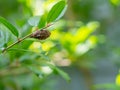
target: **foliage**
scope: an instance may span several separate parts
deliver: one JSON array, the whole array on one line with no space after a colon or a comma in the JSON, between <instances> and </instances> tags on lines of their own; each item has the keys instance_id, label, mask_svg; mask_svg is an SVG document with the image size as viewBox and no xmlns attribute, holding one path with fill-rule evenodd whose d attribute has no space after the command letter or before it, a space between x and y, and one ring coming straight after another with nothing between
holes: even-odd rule
<instances>
[{"instance_id":1,"label":"foliage","mask_svg":"<svg viewBox=\"0 0 120 90\"><path fill-rule=\"evenodd\" d=\"M119 85L120 81L119 74L117 74L120 67L120 45L119 40L120 32L119 27L120 29L120 16L119 12L120 4L120 0L58 0L1 0L0 3L0 56L0 89L3 90L64 90L119 90ZM51 33L51 36L45 40L39 40L31 37L31 33L32 34L38 30L42 30L45 29ZM65 80L70 81L70 77L72 82L64 84L65 82L60 79L55 75L59 75L65 79ZM61 68L69 73L68 74L61 70ZM88 87L85 89L82 87ZM6 9L5 4L7 7Z\"/></svg>"},{"instance_id":2,"label":"foliage","mask_svg":"<svg viewBox=\"0 0 120 90\"><path fill-rule=\"evenodd\" d=\"M39 39L36 43L36 39L32 40L26 38L30 38L30 36L36 31L34 31L29 34L29 32L23 37L19 38L18 35L18 30L8 21L2 17L0 17L1 27L0 35L1 37L1 51L0 58L1 56L0 65L0 71L1 69L0 75L1 79L3 77L9 77L5 79L7 80L12 79L14 80L5 84L1 84L5 81L3 79L3 82L1 80L0 88L3 89L11 88L18 89L16 82L15 82L13 76L18 76L18 78L20 74L20 78L22 76L31 75L31 72L35 73L39 78L42 78L46 76L52 72L56 72L62 76L65 79L69 81L70 79L68 75L63 71L56 67L51 61L51 59L47 53L49 53L49 52L42 50ZM56 18L61 17L63 15L64 7L66 7L66 2L62 0L62 1L57 2L51 9L46 16L46 13L41 16L35 16L29 19L28 22L29 25L36 27L40 30L47 29L50 25L50 23L55 22ZM9 86L8 88L6 84L11 84L13 83L14 84ZM12 36L12 34L18 37L16 40L14 36ZM48 72L43 69L46 68L50 71ZM19 31L21 36L22 36L22 32ZM4 39L6 39L5 43L4 44ZM4 29L6 29L6 30L4 33ZM7 38L9 36L12 38ZM23 24L26 25L27 25L27 23ZM7 34L3 34L5 33L9 33ZM27 89L26 85L25 88ZM57 9L60 8L59 10ZM10 31L11 33L8 32ZM10 73L9 71L10 69ZM62 12L62 15L61 14ZM32 30L32 27L31 28ZM44 41L45 43L45 40ZM34 88L34 85L33 86Z\"/></svg>"},{"instance_id":3,"label":"foliage","mask_svg":"<svg viewBox=\"0 0 120 90\"><path fill-rule=\"evenodd\" d=\"M9 30L16 36L18 37L18 30L11 24L6 20L4 18L0 17L0 22L5 25L8 29Z\"/></svg>"}]
</instances>

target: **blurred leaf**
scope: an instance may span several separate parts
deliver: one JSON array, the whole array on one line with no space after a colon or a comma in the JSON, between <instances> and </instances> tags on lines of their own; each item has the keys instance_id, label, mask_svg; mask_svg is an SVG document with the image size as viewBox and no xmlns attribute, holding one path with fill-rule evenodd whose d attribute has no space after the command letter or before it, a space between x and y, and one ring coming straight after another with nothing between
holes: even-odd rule
<instances>
[{"instance_id":1,"label":"blurred leaf","mask_svg":"<svg viewBox=\"0 0 120 90\"><path fill-rule=\"evenodd\" d=\"M120 5L120 0L110 0L112 4L116 5Z\"/></svg>"},{"instance_id":2,"label":"blurred leaf","mask_svg":"<svg viewBox=\"0 0 120 90\"><path fill-rule=\"evenodd\" d=\"M31 17L28 21L28 24L32 26L37 26L39 22L40 18L40 16L33 16L35 17Z\"/></svg>"},{"instance_id":3,"label":"blurred leaf","mask_svg":"<svg viewBox=\"0 0 120 90\"><path fill-rule=\"evenodd\" d=\"M42 71L41 72L39 68L31 65L32 66L28 66L28 68L40 78L43 78L44 77L44 73Z\"/></svg>"},{"instance_id":4,"label":"blurred leaf","mask_svg":"<svg viewBox=\"0 0 120 90\"><path fill-rule=\"evenodd\" d=\"M67 80L69 83L71 79L70 79L69 75L60 69L54 66L55 65L48 64L50 68L54 70L54 72L59 74L60 75L66 80Z\"/></svg>"},{"instance_id":5,"label":"blurred leaf","mask_svg":"<svg viewBox=\"0 0 120 90\"><path fill-rule=\"evenodd\" d=\"M56 68L53 69L57 72L58 72L58 74L62 76L65 80L70 81L70 79L69 75L60 69L56 67Z\"/></svg>"},{"instance_id":6,"label":"blurred leaf","mask_svg":"<svg viewBox=\"0 0 120 90\"><path fill-rule=\"evenodd\" d=\"M64 15L65 11L67 6L65 1L61 0L63 1L60 1L53 6L49 12L47 18L47 22L49 23L54 21L58 19Z\"/></svg>"},{"instance_id":7,"label":"blurred leaf","mask_svg":"<svg viewBox=\"0 0 120 90\"><path fill-rule=\"evenodd\" d=\"M120 86L120 75L119 73L116 77L116 85Z\"/></svg>"},{"instance_id":8,"label":"blurred leaf","mask_svg":"<svg viewBox=\"0 0 120 90\"><path fill-rule=\"evenodd\" d=\"M50 58L46 55L41 53L39 56L40 56L42 60L50 61Z\"/></svg>"},{"instance_id":9,"label":"blurred leaf","mask_svg":"<svg viewBox=\"0 0 120 90\"><path fill-rule=\"evenodd\" d=\"M7 28L3 25L0 25L0 47L7 47L7 45L12 39L11 40L11 35L10 31L6 31L9 29L5 29Z\"/></svg>"},{"instance_id":10,"label":"blurred leaf","mask_svg":"<svg viewBox=\"0 0 120 90\"><path fill-rule=\"evenodd\" d=\"M89 23L85 26L83 26L78 29L74 38L74 43L84 42L97 28L101 25L97 22L91 22Z\"/></svg>"},{"instance_id":11,"label":"blurred leaf","mask_svg":"<svg viewBox=\"0 0 120 90\"><path fill-rule=\"evenodd\" d=\"M5 38L3 31L0 31L0 48L1 46L2 48L5 43L4 37Z\"/></svg>"},{"instance_id":12,"label":"blurred leaf","mask_svg":"<svg viewBox=\"0 0 120 90\"><path fill-rule=\"evenodd\" d=\"M3 31L4 44L4 45L8 43L10 40L10 36L9 32L7 32Z\"/></svg>"},{"instance_id":13,"label":"blurred leaf","mask_svg":"<svg viewBox=\"0 0 120 90\"><path fill-rule=\"evenodd\" d=\"M4 18L0 16L0 22L8 28L14 35L18 37L19 35L18 30L10 23L5 19Z\"/></svg>"},{"instance_id":14,"label":"blurred leaf","mask_svg":"<svg viewBox=\"0 0 120 90\"><path fill-rule=\"evenodd\" d=\"M3 67L4 69L4 65L5 66L9 64L9 60L7 56L5 57L3 54L0 54L0 68L2 68ZM0 52L1 53L1 49Z\"/></svg>"}]
</instances>

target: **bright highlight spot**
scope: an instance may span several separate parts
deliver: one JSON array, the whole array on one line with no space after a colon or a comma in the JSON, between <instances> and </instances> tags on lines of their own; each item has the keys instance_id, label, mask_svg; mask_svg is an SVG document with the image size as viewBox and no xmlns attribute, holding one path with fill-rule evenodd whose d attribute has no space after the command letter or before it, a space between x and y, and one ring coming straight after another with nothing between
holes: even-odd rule
<instances>
[{"instance_id":1,"label":"bright highlight spot","mask_svg":"<svg viewBox=\"0 0 120 90\"><path fill-rule=\"evenodd\" d=\"M53 70L49 67L48 66L44 66L42 67L41 68L42 72L46 74L48 74L52 73Z\"/></svg>"},{"instance_id":2,"label":"bright highlight spot","mask_svg":"<svg viewBox=\"0 0 120 90\"><path fill-rule=\"evenodd\" d=\"M98 41L98 38L95 36L94 35L90 36L91 37L87 40L88 42L89 44L90 42L90 47L93 48L95 47Z\"/></svg>"},{"instance_id":3,"label":"bright highlight spot","mask_svg":"<svg viewBox=\"0 0 120 90\"><path fill-rule=\"evenodd\" d=\"M34 7L34 9L33 14L36 15L42 15L44 11L43 10L43 1L41 0L35 0Z\"/></svg>"},{"instance_id":4,"label":"bright highlight spot","mask_svg":"<svg viewBox=\"0 0 120 90\"><path fill-rule=\"evenodd\" d=\"M120 0L111 0L111 2L115 5L119 5L120 4Z\"/></svg>"},{"instance_id":5,"label":"bright highlight spot","mask_svg":"<svg viewBox=\"0 0 120 90\"><path fill-rule=\"evenodd\" d=\"M80 55L84 54L85 53L90 49L90 45L86 43L84 44L78 44L76 47L76 53Z\"/></svg>"},{"instance_id":6,"label":"bright highlight spot","mask_svg":"<svg viewBox=\"0 0 120 90\"><path fill-rule=\"evenodd\" d=\"M93 21L95 22L90 22L85 26L80 27L77 31L75 36L74 41L79 42L81 41L82 42L86 40L90 34L94 32L100 25L99 22L97 22Z\"/></svg>"},{"instance_id":7,"label":"bright highlight spot","mask_svg":"<svg viewBox=\"0 0 120 90\"><path fill-rule=\"evenodd\" d=\"M46 10L50 10L53 5L54 5L57 0L48 0L44 3L43 8Z\"/></svg>"},{"instance_id":8,"label":"bright highlight spot","mask_svg":"<svg viewBox=\"0 0 120 90\"><path fill-rule=\"evenodd\" d=\"M42 49L45 51L49 51L54 45L54 43L50 41L46 41L46 42L42 44Z\"/></svg>"},{"instance_id":9,"label":"bright highlight spot","mask_svg":"<svg viewBox=\"0 0 120 90\"><path fill-rule=\"evenodd\" d=\"M41 43L39 42L34 42L30 45L29 49L35 52L39 52L39 50L41 47Z\"/></svg>"},{"instance_id":10,"label":"bright highlight spot","mask_svg":"<svg viewBox=\"0 0 120 90\"><path fill-rule=\"evenodd\" d=\"M116 77L116 85L120 86L120 75L119 73Z\"/></svg>"}]
</instances>

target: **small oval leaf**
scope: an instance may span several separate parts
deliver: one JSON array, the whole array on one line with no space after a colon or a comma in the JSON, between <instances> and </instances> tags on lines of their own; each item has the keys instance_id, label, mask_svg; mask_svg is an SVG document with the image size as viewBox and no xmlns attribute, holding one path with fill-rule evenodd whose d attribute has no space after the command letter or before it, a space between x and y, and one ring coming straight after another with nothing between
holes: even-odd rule
<instances>
[{"instance_id":1,"label":"small oval leaf","mask_svg":"<svg viewBox=\"0 0 120 90\"><path fill-rule=\"evenodd\" d=\"M53 6L49 12L47 18L47 22L49 23L59 19L60 18L64 15L65 11L67 6L65 1L61 0L63 1L60 1Z\"/></svg>"},{"instance_id":2,"label":"small oval leaf","mask_svg":"<svg viewBox=\"0 0 120 90\"><path fill-rule=\"evenodd\" d=\"M18 30L10 23L5 19L4 18L0 16L0 22L5 26L17 37L19 36Z\"/></svg>"}]
</instances>

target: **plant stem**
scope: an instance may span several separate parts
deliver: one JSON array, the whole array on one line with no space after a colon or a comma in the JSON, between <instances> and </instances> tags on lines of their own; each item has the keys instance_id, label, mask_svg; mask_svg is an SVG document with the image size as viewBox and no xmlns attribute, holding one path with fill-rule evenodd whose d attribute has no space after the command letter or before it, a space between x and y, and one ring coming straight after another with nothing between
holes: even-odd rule
<instances>
[{"instance_id":1,"label":"plant stem","mask_svg":"<svg viewBox=\"0 0 120 90\"><path fill-rule=\"evenodd\" d=\"M31 33L20 39L19 39L15 42L10 45L2 50L2 53L4 53L4 52L12 47L17 44L21 42L32 35L34 32ZM45 29L51 26L52 25L54 24L48 24L48 25L42 28L42 29L40 30Z\"/></svg>"},{"instance_id":2,"label":"plant stem","mask_svg":"<svg viewBox=\"0 0 120 90\"><path fill-rule=\"evenodd\" d=\"M15 42L10 45L2 50L2 54L3 53L10 48L17 44L21 42L25 39L31 36L32 34L33 33L29 34L24 37L20 39L17 39L19 40Z\"/></svg>"}]
</instances>

